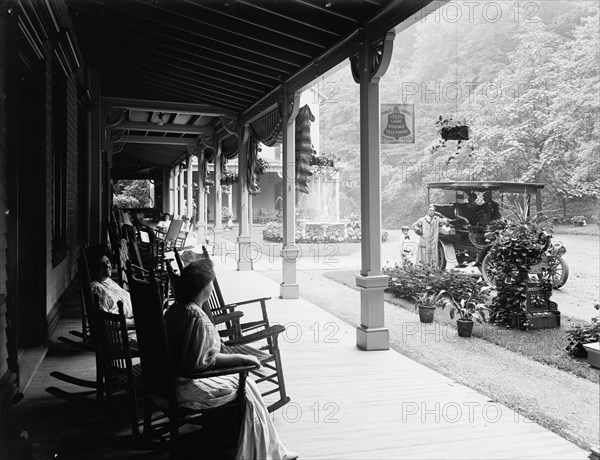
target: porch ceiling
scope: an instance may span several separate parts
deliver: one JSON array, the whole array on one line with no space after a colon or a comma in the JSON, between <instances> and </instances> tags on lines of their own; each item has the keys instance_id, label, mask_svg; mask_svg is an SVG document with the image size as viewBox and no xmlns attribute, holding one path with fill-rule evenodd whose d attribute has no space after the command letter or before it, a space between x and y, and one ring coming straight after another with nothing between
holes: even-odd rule
<instances>
[{"instance_id":1,"label":"porch ceiling","mask_svg":"<svg viewBox=\"0 0 600 460\"><path fill-rule=\"evenodd\" d=\"M156 123L158 114L168 112L169 124L220 127L220 118L214 114L215 107L223 114L250 120L273 107L280 95L281 85L285 83L288 94L304 87L358 51L361 28L368 24L374 39L380 38L385 32L417 14L431 0L137 0L66 0L85 63L99 70L102 95L120 99L154 101L170 104L171 112L155 106L136 116L145 124ZM157 161L158 155L167 149L162 145L159 150L145 143L147 165ZM177 106L186 104L203 105L207 110L185 111ZM165 137L165 132L146 131L143 136ZM185 156L185 146L172 148ZM129 143L119 155L129 155Z\"/></svg>"}]
</instances>

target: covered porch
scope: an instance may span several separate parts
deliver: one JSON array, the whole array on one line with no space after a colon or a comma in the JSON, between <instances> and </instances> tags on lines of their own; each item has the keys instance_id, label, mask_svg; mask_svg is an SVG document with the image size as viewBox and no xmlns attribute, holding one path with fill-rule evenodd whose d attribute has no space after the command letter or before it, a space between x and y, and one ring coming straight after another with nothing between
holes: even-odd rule
<instances>
[{"instance_id":1,"label":"covered porch","mask_svg":"<svg viewBox=\"0 0 600 460\"><path fill-rule=\"evenodd\" d=\"M270 294L269 313L274 322L285 325L287 329L280 343L290 403L272 414L276 426L287 447L300 453L300 458L411 458L502 459L551 458L586 459L589 453L503 405L392 350L364 353L355 347L355 327L302 298L290 300L278 299L279 285L262 272L237 271L234 258L227 257L216 262L217 274L228 302ZM52 458L55 453L61 458L168 458L166 453L127 449L135 444L126 436L131 432L126 416L117 424L88 409L70 405L44 392L45 386L56 385L68 390L81 390L50 378L49 371L58 370L93 379L94 362L92 353L67 351L60 343L53 342L51 351L34 377L24 400L13 408L5 419L4 431L11 434L8 446L33 449L42 458ZM347 303L359 301L359 293L342 286L324 292L331 303L342 293ZM56 333L63 334L77 325L77 321L64 318ZM406 325L421 327L416 314ZM249 309L245 314L250 318L260 313Z\"/></svg>"}]
</instances>

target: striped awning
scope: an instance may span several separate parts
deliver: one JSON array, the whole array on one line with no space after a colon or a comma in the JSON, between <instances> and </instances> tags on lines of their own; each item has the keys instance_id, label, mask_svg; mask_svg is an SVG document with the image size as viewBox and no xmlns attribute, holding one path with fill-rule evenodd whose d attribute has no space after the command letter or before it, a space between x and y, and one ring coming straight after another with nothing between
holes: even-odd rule
<instances>
[{"instance_id":1,"label":"striped awning","mask_svg":"<svg viewBox=\"0 0 600 460\"><path fill-rule=\"evenodd\" d=\"M295 150L296 172L296 192L309 194L308 183L312 175L311 162L315 152L312 145L310 127L315 118L307 104L300 108L296 118L295 133Z\"/></svg>"},{"instance_id":2,"label":"striped awning","mask_svg":"<svg viewBox=\"0 0 600 460\"><path fill-rule=\"evenodd\" d=\"M310 127L315 118L308 105L304 105L299 110L295 120L295 150L296 172L296 192L309 194L308 183L312 175L311 160L314 154L313 146L311 140ZM254 139L269 147L282 142L282 130L283 122L280 109L278 107L251 124L251 132ZM249 169L252 168L252 158L249 158Z\"/></svg>"}]
</instances>

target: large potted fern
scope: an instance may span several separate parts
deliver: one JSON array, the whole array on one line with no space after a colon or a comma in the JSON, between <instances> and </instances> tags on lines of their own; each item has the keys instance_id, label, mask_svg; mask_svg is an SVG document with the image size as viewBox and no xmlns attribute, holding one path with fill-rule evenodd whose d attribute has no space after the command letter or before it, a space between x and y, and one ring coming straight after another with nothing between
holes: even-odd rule
<instances>
[{"instance_id":1,"label":"large potted fern","mask_svg":"<svg viewBox=\"0 0 600 460\"><path fill-rule=\"evenodd\" d=\"M540 212L533 212L528 202L523 202L510 207L509 218L504 220L503 225L499 225L492 235L485 235L494 240L492 247L486 257L491 259L492 263L487 265L485 259L483 265L489 270L495 284L497 295L490 304L490 320L495 323L510 327L526 329L530 327L528 312L528 284L531 278L532 267L537 266L541 260L550 242L551 233L547 217ZM551 279L542 273L537 273L535 278L539 280L540 289L545 292L546 299L550 297L552 288Z\"/></svg>"}]
</instances>

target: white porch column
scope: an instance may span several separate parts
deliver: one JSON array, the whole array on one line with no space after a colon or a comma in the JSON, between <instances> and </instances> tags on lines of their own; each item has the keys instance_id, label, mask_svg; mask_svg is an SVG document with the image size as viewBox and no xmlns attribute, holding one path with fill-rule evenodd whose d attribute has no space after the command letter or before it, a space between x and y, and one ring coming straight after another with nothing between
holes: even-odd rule
<instances>
[{"instance_id":1,"label":"white porch column","mask_svg":"<svg viewBox=\"0 0 600 460\"><path fill-rule=\"evenodd\" d=\"M185 188L185 184L184 169L180 164L179 168L178 181L179 192L177 213L180 219L184 213Z\"/></svg>"},{"instance_id":2,"label":"white porch column","mask_svg":"<svg viewBox=\"0 0 600 460\"><path fill-rule=\"evenodd\" d=\"M249 231L249 196L247 184L247 163L248 147L250 132L250 128L248 124L243 124L239 137L238 162L238 173L239 177L238 188L238 213L239 235L237 239L237 267L239 271L247 271L253 269L251 249L251 237Z\"/></svg>"},{"instance_id":3,"label":"white porch column","mask_svg":"<svg viewBox=\"0 0 600 460\"><path fill-rule=\"evenodd\" d=\"M334 175L334 205L333 216L334 222L340 222L340 185L339 181L340 177L340 173L338 170Z\"/></svg>"},{"instance_id":4,"label":"white porch column","mask_svg":"<svg viewBox=\"0 0 600 460\"><path fill-rule=\"evenodd\" d=\"M229 192L227 195L227 205L230 212L233 216L233 184L229 190Z\"/></svg>"},{"instance_id":5,"label":"white porch column","mask_svg":"<svg viewBox=\"0 0 600 460\"><path fill-rule=\"evenodd\" d=\"M196 203L197 205L197 225L198 227L197 232L197 244L204 244L206 236L206 225L205 204L204 177L204 166L203 155L201 154L197 155L198 164L198 186Z\"/></svg>"},{"instance_id":6,"label":"white porch column","mask_svg":"<svg viewBox=\"0 0 600 460\"><path fill-rule=\"evenodd\" d=\"M215 191L213 199L214 199L214 224L213 229L214 247L213 254L220 254L222 247L223 240L222 239L223 230L222 221L222 196L221 179L222 157L222 143L218 142L214 165L215 175Z\"/></svg>"},{"instance_id":7,"label":"white porch column","mask_svg":"<svg viewBox=\"0 0 600 460\"><path fill-rule=\"evenodd\" d=\"M299 299L299 287L296 274L296 263L300 256L300 250L295 241L296 219L296 209L295 205L296 197L295 131L295 119L299 109L299 93L295 93L292 108L284 90L283 103L283 221L283 245L281 253L282 261L282 281L280 285L280 297L284 299Z\"/></svg>"},{"instance_id":8,"label":"white porch column","mask_svg":"<svg viewBox=\"0 0 600 460\"><path fill-rule=\"evenodd\" d=\"M249 219L249 232L248 232L251 238L253 235L253 196L250 194L248 194L248 199Z\"/></svg>"},{"instance_id":9,"label":"white porch column","mask_svg":"<svg viewBox=\"0 0 600 460\"><path fill-rule=\"evenodd\" d=\"M175 172L172 168L169 172L169 190L168 194L169 206L167 212L172 215L174 214L174 205L175 207L174 199L176 191L175 174Z\"/></svg>"},{"instance_id":10,"label":"white porch column","mask_svg":"<svg viewBox=\"0 0 600 460\"><path fill-rule=\"evenodd\" d=\"M188 164L186 182L186 194L187 208L186 215L191 218L193 211L193 175L192 177L193 171L192 158L191 155L188 159Z\"/></svg>"},{"instance_id":11,"label":"white porch column","mask_svg":"<svg viewBox=\"0 0 600 460\"><path fill-rule=\"evenodd\" d=\"M170 213L171 205L170 201L171 193L170 186L171 188L171 172L163 168L162 181L162 207L163 213ZM160 217L162 221L162 214Z\"/></svg>"},{"instance_id":12,"label":"white porch column","mask_svg":"<svg viewBox=\"0 0 600 460\"><path fill-rule=\"evenodd\" d=\"M361 302L361 322L357 329L357 347L364 350L378 350L389 349L389 331L384 324L384 290L388 284L388 277L381 273L381 224L380 139L379 79L387 69L392 51L394 33L390 32L381 40L373 41L367 28L364 33L363 42L358 59L358 69L352 64L354 78L360 83L360 167L361 189L361 258L362 264L360 274L356 276L356 283L360 290ZM382 53L380 61L373 59L378 51Z\"/></svg>"}]
</instances>

